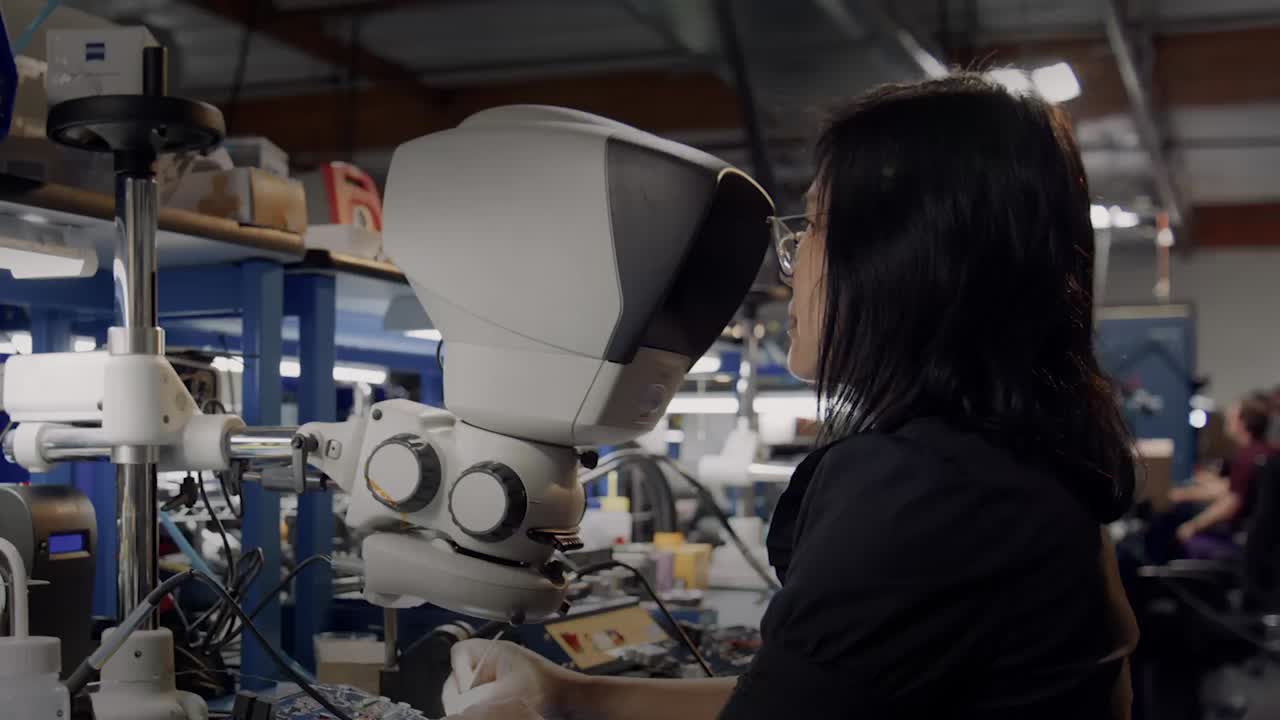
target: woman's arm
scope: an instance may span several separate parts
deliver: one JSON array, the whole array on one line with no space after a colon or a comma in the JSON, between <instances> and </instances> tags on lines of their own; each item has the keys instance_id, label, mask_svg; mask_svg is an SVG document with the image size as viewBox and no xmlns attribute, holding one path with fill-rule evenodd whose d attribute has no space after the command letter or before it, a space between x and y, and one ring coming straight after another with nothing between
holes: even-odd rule
<instances>
[{"instance_id":1,"label":"woman's arm","mask_svg":"<svg viewBox=\"0 0 1280 720\"><path fill-rule=\"evenodd\" d=\"M1196 516L1178 528L1178 537L1184 542L1193 535L1203 531L1221 522L1233 519L1239 511L1242 504L1241 498L1233 492L1228 492L1217 499Z\"/></svg>"},{"instance_id":2,"label":"woman's arm","mask_svg":"<svg viewBox=\"0 0 1280 720\"><path fill-rule=\"evenodd\" d=\"M683 720L716 720L736 685L736 678L723 678L688 680L658 680L633 678L594 677L578 676L564 692L561 703L567 713L566 720L664 720L668 718L679 718Z\"/></svg>"},{"instance_id":3,"label":"woman's arm","mask_svg":"<svg viewBox=\"0 0 1280 720\"><path fill-rule=\"evenodd\" d=\"M1229 486L1225 479L1206 483L1195 483L1171 489L1169 493L1170 500L1175 503L1190 502L1207 503L1217 500L1229 492Z\"/></svg>"},{"instance_id":4,"label":"woman's arm","mask_svg":"<svg viewBox=\"0 0 1280 720\"><path fill-rule=\"evenodd\" d=\"M549 718L569 720L664 720L669 717L684 720L715 720L735 688L735 678L684 680L660 680L594 677L568 670L526 649L507 642L492 643L488 640L468 640L454 645L451 654L453 672L446 681L442 699L446 712L452 714L471 712L461 715L469 720L503 719L503 704L518 701L527 705L530 712Z\"/></svg>"}]
</instances>

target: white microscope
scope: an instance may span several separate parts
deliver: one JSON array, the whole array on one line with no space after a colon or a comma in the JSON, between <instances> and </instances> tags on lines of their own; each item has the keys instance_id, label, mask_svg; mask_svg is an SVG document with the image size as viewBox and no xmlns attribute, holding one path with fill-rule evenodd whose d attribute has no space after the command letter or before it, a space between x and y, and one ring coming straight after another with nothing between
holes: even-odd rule
<instances>
[{"instance_id":1,"label":"white microscope","mask_svg":"<svg viewBox=\"0 0 1280 720\"><path fill-rule=\"evenodd\" d=\"M405 607L428 602L471 615L512 622L536 621L563 609L568 581L554 553L575 547L585 500L577 475L581 451L634 438L655 426L688 370L727 325L756 275L769 243L770 197L747 176L709 155L602 118L554 107L514 106L480 112L459 126L406 143L394 155L386 190L383 240L386 253L401 268L446 342L443 358L446 411L403 400L388 400L343 423L305 423L273 452L265 453L238 417L202 415L161 353L72 353L13 357L4 371L3 408L18 425L5 439L6 453L33 471L64 459L97 457L150 462L162 470L225 470L242 458L292 459L299 491L308 465L352 497L344 522L364 534L365 597L379 606ZM172 694L172 640L164 630L140 630L127 646L155 659L149 670L171 675L145 686L153 693ZM140 717L137 708L94 699L97 718ZM101 695L112 690L111 678L136 678L120 668L122 651L104 667ZM146 450L121 459L120 446Z\"/></svg>"}]
</instances>

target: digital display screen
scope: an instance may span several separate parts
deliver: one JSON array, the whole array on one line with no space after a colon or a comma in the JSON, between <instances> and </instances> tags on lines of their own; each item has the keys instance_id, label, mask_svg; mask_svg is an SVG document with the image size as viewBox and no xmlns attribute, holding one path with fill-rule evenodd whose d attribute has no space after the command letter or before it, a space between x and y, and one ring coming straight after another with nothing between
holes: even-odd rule
<instances>
[{"instance_id":1,"label":"digital display screen","mask_svg":"<svg viewBox=\"0 0 1280 720\"><path fill-rule=\"evenodd\" d=\"M50 534L47 542L49 555L59 555L87 551L86 533L82 531L70 533Z\"/></svg>"}]
</instances>

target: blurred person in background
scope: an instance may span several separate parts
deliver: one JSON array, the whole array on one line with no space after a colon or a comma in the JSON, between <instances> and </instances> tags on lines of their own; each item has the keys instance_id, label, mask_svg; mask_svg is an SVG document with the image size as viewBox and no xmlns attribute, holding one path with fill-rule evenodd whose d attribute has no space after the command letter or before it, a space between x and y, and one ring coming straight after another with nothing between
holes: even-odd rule
<instances>
[{"instance_id":1,"label":"blurred person in background","mask_svg":"<svg viewBox=\"0 0 1280 720\"><path fill-rule=\"evenodd\" d=\"M1226 476L1206 470L1197 471L1190 484L1170 490L1170 501L1181 504L1190 503L1202 505L1202 509L1177 527L1176 534L1188 557L1209 560L1230 560L1238 556L1240 549L1233 536L1241 530L1251 511L1254 484L1259 472L1275 451L1269 440L1272 411L1270 398L1262 394L1253 394L1242 399L1230 407L1225 418L1225 432L1236 449L1226 466Z\"/></svg>"}]
</instances>

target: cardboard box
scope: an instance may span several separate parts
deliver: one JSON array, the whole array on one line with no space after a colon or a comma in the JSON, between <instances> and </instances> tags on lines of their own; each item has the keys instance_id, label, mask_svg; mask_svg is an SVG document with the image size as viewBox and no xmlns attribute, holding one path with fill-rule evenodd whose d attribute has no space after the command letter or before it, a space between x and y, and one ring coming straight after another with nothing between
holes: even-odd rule
<instances>
[{"instance_id":1,"label":"cardboard box","mask_svg":"<svg viewBox=\"0 0 1280 720\"><path fill-rule=\"evenodd\" d=\"M49 105L85 96L125 94L141 94L143 90L143 49L159 45L145 27L112 27L96 29L68 29L50 30L47 35L47 63L46 89Z\"/></svg>"},{"instance_id":2,"label":"cardboard box","mask_svg":"<svg viewBox=\"0 0 1280 720\"><path fill-rule=\"evenodd\" d=\"M9 138L46 138L46 122L48 111L48 105L45 85L47 74L47 64L41 60L19 55L14 58L18 78Z\"/></svg>"},{"instance_id":3,"label":"cardboard box","mask_svg":"<svg viewBox=\"0 0 1280 720\"><path fill-rule=\"evenodd\" d=\"M322 224L311 224L307 229L304 241L307 248L323 250L373 260L379 259L382 254L382 233L350 225Z\"/></svg>"},{"instance_id":4,"label":"cardboard box","mask_svg":"<svg viewBox=\"0 0 1280 720\"><path fill-rule=\"evenodd\" d=\"M229 137L224 140L223 147L229 154L235 167L252 167L266 170L282 177L289 177L289 155L269 140L262 137Z\"/></svg>"},{"instance_id":5,"label":"cardboard box","mask_svg":"<svg viewBox=\"0 0 1280 720\"><path fill-rule=\"evenodd\" d=\"M314 638L317 667L316 680L321 683L350 685L375 695L380 695L380 672L385 661L384 643L370 637L356 637L325 633Z\"/></svg>"},{"instance_id":6,"label":"cardboard box","mask_svg":"<svg viewBox=\"0 0 1280 720\"><path fill-rule=\"evenodd\" d=\"M181 178L168 196L166 206L190 210L208 215L232 219L244 224L276 229L303 234L307 228L307 210L303 187L300 182L257 168L235 168L226 171L190 173Z\"/></svg>"}]
</instances>

